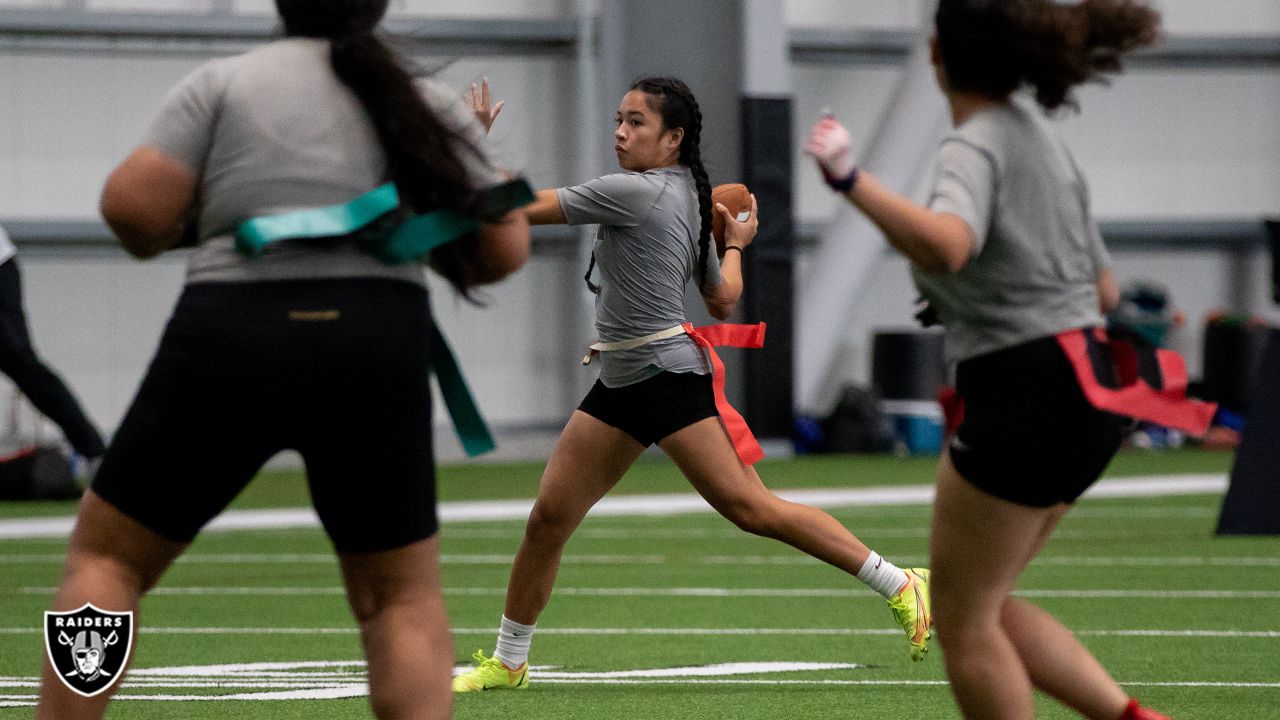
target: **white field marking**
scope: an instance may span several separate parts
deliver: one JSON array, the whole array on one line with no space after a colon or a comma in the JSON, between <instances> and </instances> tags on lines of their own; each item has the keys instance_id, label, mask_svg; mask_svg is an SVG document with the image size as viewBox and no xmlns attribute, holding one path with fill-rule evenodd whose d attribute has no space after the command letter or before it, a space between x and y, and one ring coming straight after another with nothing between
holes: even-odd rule
<instances>
[{"instance_id":1,"label":"white field marking","mask_svg":"<svg viewBox=\"0 0 1280 720\"><path fill-rule=\"evenodd\" d=\"M865 507L888 505L919 505L932 503L934 487L930 485L886 486L850 489L802 489L777 491L778 496L790 501L824 508ZM1092 487L1085 498L1149 497L1168 495L1220 494L1227 489L1226 475L1168 475L1104 480ZM590 517L661 516L716 512L695 493L605 497L591 509ZM318 518L310 507L287 509L227 511L205 527L204 532L275 529L319 528ZM527 519L533 500L493 501L444 502L437 505L441 522L483 522ZM70 517L0 520L0 539L25 539L45 537L63 537L69 535L74 519Z\"/></svg>"},{"instance_id":2,"label":"white field marking","mask_svg":"<svg viewBox=\"0 0 1280 720\"><path fill-rule=\"evenodd\" d=\"M1201 507L1169 508L1134 506L1108 506L1106 507L1076 507L1069 511L1067 518L1104 518L1109 519L1116 518L1171 519L1216 518L1220 513L1220 509L1216 507Z\"/></svg>"},{"instance_id":3,"label":"white field marking","mask_svg":"<svg viewBox=\"0 0 1280 720\"><path fill-rule=\"evenodd\" d=\"M893 680L819 679L808 680L796 679L740 679L736 678L714 679L599 679L587 678L542 680L536 676L533 681L551 684L666 685L731 685L764 686L943 686L950 684L943 680ZM1280 682L1251 683L1245 682L1172 682L1120 681L1121 685L1135 687L1218 688L1257 689L1280 689Z\"/></svg>"},{"instance_id":4,"label":"white field marking","mask_svg":"<svg viewBox=\"0 0 1280 720\"><path fill-rule=\"evenodd\" d=\"M587 588L555 588L554 593L562 596L615 597L761 598L766 597L811 598L870 596L876 594L863 588L790 588L642 587ZM1036 598L1111 599L1280 599L1280 590L1184 590L1098 589L1063 590L1055 589L1024 589L1015 591L1016 596ZM162 587L149 591L148 596L341 596L346 592L342 587ZM478 596L502 596L506 594L506 587L445 587L445 595ZM57 589L53 587L22 587L18 593L32 595L52 595Z\"/></svg>"},{"instance_id":5,"label":"white field marking","mask_svg":"<svg viewBox=\"0 0 1280 720\"><path fill-rule=\"evenodd\" d=\"M332 699L358 697L368 694L363 671L365 665L362 661L342 662L313 661L294 663L256 663L133 669L115 697L120 700L192 701ZM850 663L772 662L741 662L699 666L592 672L565 672L553 666L535 666L531 669L544 680L666 679L677 682L694 678L731 678L736 676L861 669L868 666ZM212 695L167 695L139 694L131 691L156 689L164 687L203 689L256 689L260 691ZM26 678L0 678L0 687L17 688L37 688L38 678ZM30 695L0 695L0 700L30 700ZM293 672L297 670L313 671L321 668L350 668L333 672ZM453 671L456 675L471 670L470 666L456 666ZM281 680L292 676L296 681L285 686ZM324 676L315 682L307 682L317 675Z\"/></svg>"},{"instance_id":6,"label":"white field marking","mask_svg":"<svg viewBox=\"0 0 1280 720\"><path fill-rule=\"evenodd\" d=\"M722 677L790 672L866 669L867 665L852 663L768 662L742 662L738 663L724 663L702 666L592 672L575 672L539 670L535 667L530 669L540 679L580 679L584 678L601 679L668 678ZM470 666L455 667L455 675L470 670Z\"/></svg>"},{"instance_id":7,"label":"white field marking","mask_svg":"<svg viewBox=\"0 0 1280 720\"><path fill-rule=\"evenodd\" d=\"M363 660L341 661L267 662L134 669L116 697L122 700L211 702L235 700L277 701L306 699L311 700L363 697L367 693ZM537 681L552 684L638 684L799 686L803 685L944 686L943 680L867 680L820 678L797 679L783 678L744 678L738 676L860 669L858 664L824 663L750 662L686 667L586 672L567 672L553 666L533 667ZM1279 682L1147 681L1129 681L1121 683L1128 686L1207 688L1280 688ZM164 687L199 689L249 689L258 691L211 695L143 694L134 690L152 690ZM39 685L35 677L0 678L0 687L34 689ZM0 695L0 701L29 704L34 695ZM468 670L469 666L454 667L454 674Z\"/></svg>"},{"instance_id":8,"label":"white field marking","mask_svg":"<svg viewBox=\"0 0 1280 720\"><path fill-rule=\"evenodd\" d=\"M1033 560L1033 566L1192 567L1280 567L1280 557L1171 557L1042 556ZM561 564L604 565L650 565L671 564L742 565L746 566L771 565L823 564L819 560L802 554L780 555L718 555L669 558L661 555L564 555ZM179 558L178 562L188 564L337 564L335 556L328 554L188 554ZM456 565L490 565L509 566L514 560L510 554L446 554L440 556L441 563ZM65 554L0 554L0 565L60 564L65 561ZM928 560L923 556L896 556L894 560L900 563L918 563Z\"/></svg>"},{"instance_id":9,"label":"white field marking","mask_svg":"<svg viewBox=\"0 0 1280 720\"><path fill-rule=\"evenodd\" d=\"M538 635L583 636L810 636L816 637L877 636L900 636L901 630L887 628L538 628ZM360 632L354 627L285 628L273 627L143 627L138 632L151 635L213 635L354 636ZM1280 630L1201 630L1137 629L1091 630L1073 630L1077 636L1171 638L1280 639ZM456 635L493 635L496 631L493 627L455 628L450 631ZM26 628L0 628L0 635L39 635L44 631L39 627Z\"/></svg>"},{"instance_id":10,"label":"white field marking","mask_svg":"<svg viewBox=\"0 0 1280 720\"><path fill-rule=\"evenodd\" d=\"M1156 567L1280 567L1280 557L1165 557L1149 556L1127 557L1085 556L1041 556L1032 561L1032 565L1075 567L1081 566ZM692 558L695 562L712 565L772 565L823 564L818 560L809 556L798 555L717 555ZM901 564L923 562L928 559L923 556L895 556L894 561Z\"/></svg>"},{"instance_id":11,"label":"white field marking","mask_svg":"<svg viewBox=\"0 0 1280 720\"><path fill-rule=\"evenodd\" d=\"M331 554L208 554L198 553L180 556L177 562L183 564L337 564L337 558ZM561 564L614 565L653 565L666 563L667 559L660 555L564 555ZM495 565L510 566L514 558L513 554L442 554L440 558L440 563L458 565ZM0 554L0 564L34 565L38 564L63 563L67 557L63 554L47 554Z\"/></svg>"}]
</instances>

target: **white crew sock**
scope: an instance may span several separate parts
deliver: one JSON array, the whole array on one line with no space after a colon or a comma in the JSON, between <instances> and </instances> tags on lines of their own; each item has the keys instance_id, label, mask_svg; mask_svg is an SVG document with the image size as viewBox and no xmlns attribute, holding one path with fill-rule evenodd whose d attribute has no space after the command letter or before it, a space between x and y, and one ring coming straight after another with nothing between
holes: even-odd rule
<instances>
[{"instance_id":1,"label":"white crew sock","mask_svg":"<svg viewBox=\"0 0 1280 720\"><path fill-rule=\"evenodd\" d=\"M497 659L510 669L516 669L526 663L529 653L532 635L537 624L527 625L514 622L503 615L494 654Z\"/></svg>"},{"instance_id":2,"label":"white crew sock","mask_svg":"<svg viewBox=\"0 0 1280 720\"><path fill-rule=\"evenodd\" d=\"M898 594L907 583L908 578L905 572L873 551L870 555L857 574L857 578L887 599L891 599Z\"/></svg>"}]
</instances>

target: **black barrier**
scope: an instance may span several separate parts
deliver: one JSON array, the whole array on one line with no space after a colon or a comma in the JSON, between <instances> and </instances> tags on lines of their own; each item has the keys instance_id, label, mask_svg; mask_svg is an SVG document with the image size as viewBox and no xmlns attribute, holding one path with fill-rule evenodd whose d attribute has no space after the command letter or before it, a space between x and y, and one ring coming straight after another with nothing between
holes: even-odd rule
<instances>
[{"instance_id":1,"label":"black barrier","mask_svg":"<svg viewBox=\"0 0 1280 720\"><path fill-rule=\"evenodd\" d=\"M1273 298L1274 302L1280 304L1280 220L1271 220L1266 223L1269 237L1272 260L1272 282Z\"/></svg>"},{"instance_id":2,"label":"black barrier","mask_svg":"<svg viewBox=\"0 0 1280 720\"><path fill-rule=\"evenodd\" d=\"M1218 535L1280 535L1280 330L1270 330L1260 365L1254 395L1246 421L1242 439L1231 474L1230 486L1224 499L1217 529Z\"/></svg>"},{"instance_id":3,"label":"black barrier","mask_svg":"<svg viewBox=\"0 0 1280 720\"><path fill-rule=\"evenodd\" d=\"M793 307L794 246L793 233L791 128L792 102L789 98L743 98L742 103L743 167L742 180L758 200L759 230L754 244L742 257L745 290L742 301L742 323L768 322L766 343L763 349L745 353L743 359L745 374L743 416L759 438L789 438L793 427L794 314Z\"/></svg>"},{"instance_id":4,"label":"black barrier","mask_svg":"<svg viewBox=\"0 0 1280 720\"><path fill-rule=\"evenodd\" d=\"M947 367L944 355L943 333L928 331L887 331L874 333L872 348L872 383L881 398L895 400L935 400L939 390L947 384Z\"/></svg>"}]
</instances>

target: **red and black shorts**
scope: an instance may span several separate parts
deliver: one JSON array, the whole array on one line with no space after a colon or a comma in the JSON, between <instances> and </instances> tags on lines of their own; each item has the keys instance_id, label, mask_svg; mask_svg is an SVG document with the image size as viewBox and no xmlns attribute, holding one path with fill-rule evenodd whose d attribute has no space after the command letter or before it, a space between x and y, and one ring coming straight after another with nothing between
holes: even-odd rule
<instances>
[{"instance_id":1,"label":"red and black shorts","mask_svg":"<svg viewBox=\"0 0 1280 720\"><path fill-rule=\"evenodd\" d=\"M963 361L957 367L957 390L964 402L964 419L949 445L950 461L969 483L994 496L1027 506L1044 507L1076 501L1101 475L1119 448L1128 420L1097 409L1086 400L1073 367L1055 337L1047 337Z\"/></svg>"}]
</instances>

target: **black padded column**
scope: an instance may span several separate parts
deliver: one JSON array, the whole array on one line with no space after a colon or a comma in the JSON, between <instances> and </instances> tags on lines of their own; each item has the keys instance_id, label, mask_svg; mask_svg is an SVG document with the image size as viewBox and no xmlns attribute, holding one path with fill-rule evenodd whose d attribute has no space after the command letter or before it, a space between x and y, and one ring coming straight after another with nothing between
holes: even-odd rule
<instances>
[{"instance_id":1,"label":"black padded column","mask_svg":"<svg viewBox=\"0 0 1280 720\"><path fill-rule=\"evenodd\" d=\"M792 103L790 98L747 98L742 100L743 154L743 181L757 197L760 221L759 231L753 245L744 255L744 277L743 322L753 323L763 321L768 323L765 348L744 353L744 416L759 438L789 438L792 432L793 412L793 237L791 121Z\"/></svg>"}]
</instances>

